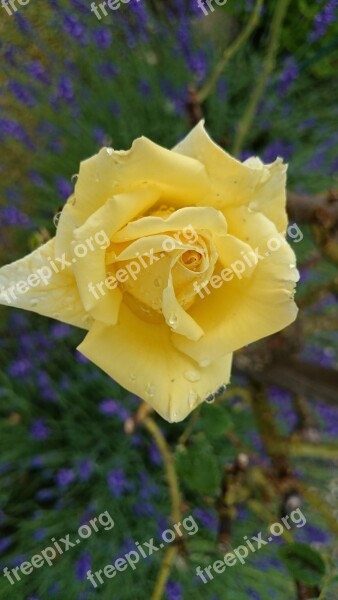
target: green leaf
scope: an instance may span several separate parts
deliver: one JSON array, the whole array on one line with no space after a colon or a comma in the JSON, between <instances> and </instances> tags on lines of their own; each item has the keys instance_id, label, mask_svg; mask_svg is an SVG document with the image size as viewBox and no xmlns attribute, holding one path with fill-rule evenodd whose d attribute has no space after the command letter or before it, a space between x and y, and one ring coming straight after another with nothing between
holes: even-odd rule
<instances>
[{"instance_id":1,"label":"green leaf","mask_svg":"<svg viewBox=\"0 0 338 600\"><path fill-rule=\"evenodd\" d=\"M225 406L220 404L204 404L201 410L201 414L202 420L203 430L209 438L214 438L222 436L226 432L232 427L232 422L231 417Z\"/></svg>"},{"instance_id":2,"label":"green leaf","mask_svg":"<svg viewBox=\"0 0 338 600\"><path fill-rule=\"evenodd\" d=\"M294 543L285 546L279 549L279 556L286 566L294 579L303 583L310 585L316 585L320 583L325 573L326 568L325 563L320 553L312 548L308 544L298 543Z\"/></svg>"},{"instance_id":3,"label":"green leaf","mask_svg":"<svg viewBox=\"0 0 338 600\"><path fill-rule=\"evenodd\" d=\"M212 447L205 438L199 438L194 440L188 448L179 448L176 454L176 467L179 475L187 486L193 491L203 494L213 495L217 493L219 489L221 478L221 472L219 464Z\"/></svg>"}]
</instances>

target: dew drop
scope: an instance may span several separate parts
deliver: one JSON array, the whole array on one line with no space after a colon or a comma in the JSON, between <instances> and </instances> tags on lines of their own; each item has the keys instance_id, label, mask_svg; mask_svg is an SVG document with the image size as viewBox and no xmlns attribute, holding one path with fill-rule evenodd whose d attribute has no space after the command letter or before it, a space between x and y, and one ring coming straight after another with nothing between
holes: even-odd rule
<instances>
[{"instance_id":1,"label":"dew drop","mask_svg":"<svg viewBox=\"0 0 338 600\"><path fill-rule=\"evenodd\" d=\"M196 404L199 398L198 394L196 392L192 391L190 391L187 398L188 402L190 408L193 408Z\"/></svg>"},{"instance_id":2,"label":"dew drop","mask_svg":"<svg viewBox=\"0 0 338 600\"><path fill-rule=\"evenodd\" d=\"M72 183L77 181L77 180L79 176L78 174L73 174L71 177L71 181Z\"/></svg>"},{"instance_id":3,"label":"dew drop","mask_svg":"<svg viewBox=\"0 0 338 600\"><path fill-rule=\"evenodd\" d=\"M201 359L203 360L199 361L199 365L202 367L206 367L210 365L211 363L212 362L208 359Z\"/></svg>"},{"instance_id":4,"label":"dew drop","mask_svg":"<svg viewBox=\"0 0 338 600\"><path fill-rule=\"evenodd\" d=\"M113 153L113 148L107 147L105 149L108 154L108 155L112 155Z\"/></svg>"},{"instance_id":5,"label":"dew drop","mask_svg":"<svg viewBox=\"0 0 338 600\"><path fill-rule=\"evenodd\" d=\"M55 227L57 227L62 213L62 211L60 211L54 215L53 219L53 223Z\"/></svg>"},{"instance_id":6,"label":"dew drop","mask_svg":"<svg viewBox=\"0 0 338 600\"><path fill-rule=\"evenodd\" d=\"M30 300L30 304L32 307L37 306L38 302L38 300L34 298Z\"/></svg>"},{"instance_id":7,"label":"dew drop","mask_svg":"<svg viewBox=\"0 0 338 600\"><path fill-rule=\"evenodd\" d=\"M187 380L191 382L195 382L199 381L201 376L199 372L198 371L193 369L189 369L184 372L184 376Z\"/></svg>"},{"instance_id":8,"label":"dew drop","mask_svg":"<svg viewBox=\"0 0 338 600\"><path fill-rule=\"evenodd\" d=\"M213 393L211 393L207 395L205 399L205 402L209 404L213 403L215 400L215 394Z\"/></svg>"},{"instance_id":9,"label":"dew drop","mask_svg":"<svg viewBox=\"0 0 338 600\"><path fill-rule=\"evenodd\" d=\"M147 395L150 399L154 397L155 393L155 386L152 384L148 383L146 387L146 393Z\"/></svg>"},{"instance_id":10,"label":"dew drop","mask_svg":"<svg viewBox=\"0 0 338 600\"><path fill-rule=\"evenodd\" d=\"M220 395L226 391L227 387L227 386L228 385L224 384L222 385L217 389L216 394L219 395Z\"/></svg>"},{"instance_id":11,"label":"dew drop","mask_svg":"<svg viewBox=\"0 0 338 600\"><path fill-rule=\"evenodd\" d=\"M296 268L296 264L292 263L293 264L289 264L289 268L294 269Z\"/></svg>"},{"instance_id":12,"label":"dew drop","mask_svg":"<svg viewBox=\"0 0 338 600\"><path fill-rule=\"evenodd\" d=\"M177 326L178 318L176 314L174 313L172 313L169 317L168 322L169 326L173 328L176 328Z\"/></svg>"}]
</instances>

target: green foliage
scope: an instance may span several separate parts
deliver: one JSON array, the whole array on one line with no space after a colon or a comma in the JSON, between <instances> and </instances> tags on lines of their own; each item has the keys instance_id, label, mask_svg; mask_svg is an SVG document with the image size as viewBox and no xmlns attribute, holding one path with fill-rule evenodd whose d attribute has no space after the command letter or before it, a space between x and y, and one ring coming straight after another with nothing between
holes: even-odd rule
<instances>
[{"instance_id":1,"label":"green foliage","mask_svg":"<svg viewBox=\"0 0 338 600\"><path fill-rule=\"evenodd\" d=\"M325 574L325 563L320 553L306 544L299 544L290 544L280 549L279 554L291 574L296 580L309 585L320 585Z\"/></svg>"}]
</instances>

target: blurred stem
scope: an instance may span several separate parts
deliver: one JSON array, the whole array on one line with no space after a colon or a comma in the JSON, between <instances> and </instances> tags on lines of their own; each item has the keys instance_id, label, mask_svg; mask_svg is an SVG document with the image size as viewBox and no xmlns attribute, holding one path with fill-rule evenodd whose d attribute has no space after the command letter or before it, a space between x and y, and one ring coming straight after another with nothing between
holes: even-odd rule
<instances>
[{"instance_id":1,"label":"blurred stem","mask_svg":"<svg viewBox=\"0 0 338 600\"><path fill-rule=\"evenodd\" d=\"M176 471L174 465L174 460L166 440L156 422L152 418L148 417L143 422L144 425L154 438L155 442L159 449L165 464L166 476L169 488L171 499L171 507L172 505L171 516L174 524L181 521L181 496Z\"/></svg>"},{"instance_id":2,"label":"blurred stem","mask_svg":"<svg viewBox=\"0 0 338 600\"><path fill-rule=\"evenodd\" d=\"M228 62L246 41L257 26L259 22L261 10L265 0L257 0L251 16L245 28L228 48L223 53L221 58L215 67L209 78L197 94L198 101L203 102L210 93L217 82Z\"/></svg>"},{"instance_id":3,"label":"blurred stem","mask_svg":"<svg viewBox=\"0 0 338 600\"><path fill-rule=\"evenodd\" d=\"M162 564L161 569L158 576L155 587L150 600L161 600L167 581L169 577L172 566L176 555L178 551L178 547L175 545L171 545L167 550L164 558Z\"/></svg>"},{"instance_id":4,"label":"blurred stem","mask_svg":"<svg viewBox=\"0 0 338 600\"><path fill-rule=\"evenodd\" d=\"M268 79L274 68L279 42L279 37L283 22L290 0L277 0L270 31L270 37L266 55L263 64L263 68L256 85L250 97L249 103L239 124L233 147L233 154L238 155L242 149L247 135L250 129L257 110L258 105L263 95Z\"/></svg>"},{"instance_id":5,"label":"blurred stem","mask_svg":"<svg viewBox=\"0 0 338 600\"><path fill-rule=\"evenodd\" d=\"M333 513L331 506L324 501L322 494L320 497L313 489L309 489L307 486L300 482L299 487L301 493L304 498L322 517L326 522L331 532L338 536L338 523Z\"/></svg>"},{"instance_id":6,"label":"blurred stem","mask_svg":"<svg viewBox=\"0 0 338 600\"><path fill-rule=\"evenodd\" d=\"M290 454L295 457L307 457L319 459L330 460L338 460L338 445L332 444L326 444L318 443L320 444L307 443L303 442L291 441L289 446Z\"/></svg>"},{"instance_id":7,"label":"blurred stem","mask_svg":"<svg viewBox=\"0 0 338 600\"><path fill-rule=\"evenodd\" d=\"M178 480L174 464L174 460L168 444L159 427L151 417L144 418L143 424L153 437L155 442L159 449L165 465L166 475L171 497L171 517L174 524L181 522L181 497ZM153 593L150 600L161 600L175 557L178 552L179 548L178 544L173 543L167 550L164 557L157 579Z\"/></svg>"}]
</instances>

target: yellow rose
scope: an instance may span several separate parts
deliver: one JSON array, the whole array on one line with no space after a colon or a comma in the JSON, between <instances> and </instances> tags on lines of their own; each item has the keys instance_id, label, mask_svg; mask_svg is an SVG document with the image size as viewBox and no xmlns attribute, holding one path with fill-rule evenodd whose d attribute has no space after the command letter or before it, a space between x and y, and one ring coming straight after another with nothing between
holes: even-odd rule
<instances>
[{"instance_id":1,"label":"yellow rose","mask_svg":"<svg viewBox=\"0 0 338 600\"><path fill-rule=\"evenodd\" d=\"M227 154L209 138L201 121L174 150L168 150L143 137L135 140L129 151L116 151L106 148L82 163L74 192L63 209L54 238L24 258L0 269L1 303L30 310L89 330L78 349L124 387L149 402L160 415L169 421L181 421L204 399L210 400L229 381L233 351L285 327L296 318L297 308L293 300L294 285L298 278L294 253L284 239L286 228L285 193L286 167L280 159L266 166L256 157L242 163Z\"/></svg>"}]
</instances>

